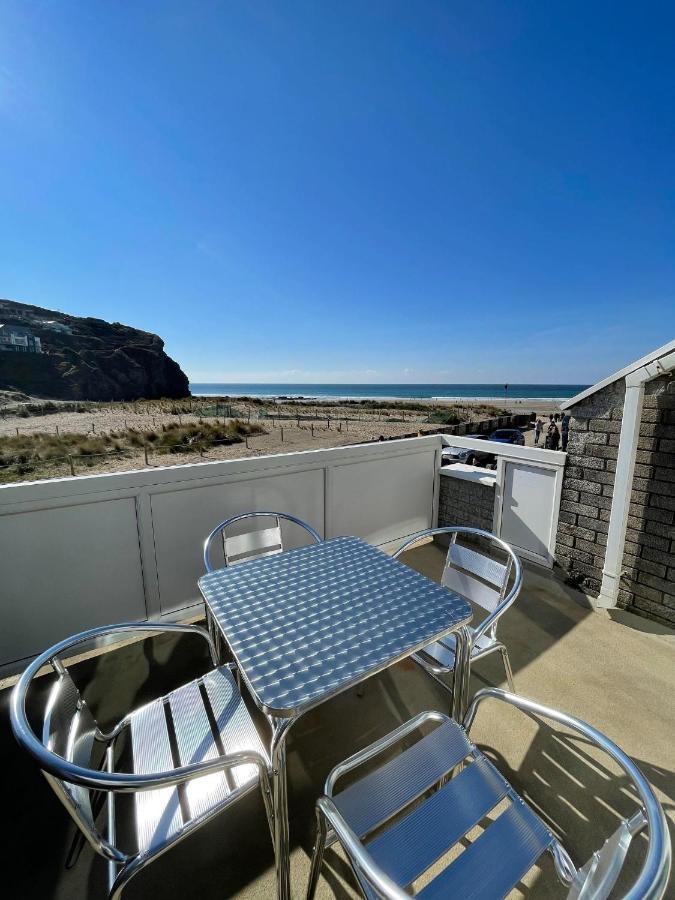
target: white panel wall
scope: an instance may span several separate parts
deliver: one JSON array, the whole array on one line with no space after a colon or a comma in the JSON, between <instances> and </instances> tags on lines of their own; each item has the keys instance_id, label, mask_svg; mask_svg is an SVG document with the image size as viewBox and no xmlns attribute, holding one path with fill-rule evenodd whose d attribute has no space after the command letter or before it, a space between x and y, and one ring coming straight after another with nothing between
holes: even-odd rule
<instances>
[{"instance_id":1,"label":"white panel wall","mask_svg":"<svg viewBox=\"0 0 675 900\"><path fill-rule=\"evenodd\" d=\"M430 489L429 472L435 470L436 449L431 446L427 451L384 458L375 466L370 462L354 462L332 467L329 472L327 518L327 536L353 534L377 545L396 540L403 534L410 534L430 526Z\"/></svg>"},{"instance_id":2,"label":"white panel wall","mask_svg":"<svg viewBox=\"0 0 675 900\"><path fill-rule=\"evenodd\" d=\"M203 573L202 544L205 536L223 519L244 511L265 509L282 511L299 517L322 533L324 520L324 471L318 468L304 471L249 477L240 476L220 483L199 485L175 490L163 490L152 494L151 501L161 610L163 614L189 605L200 599L196 580ZM304 530L286 523L283 527L284 547L289 548L308 541ZM217 565L215 550L212 565Z\"/></svg>"},{"instance_id":3,"label":"white panel wall","mask_svg":"<svg viewBox=\"0 0 675 900\"><path fill-rule=\"evenodd\" d=\"M110 621L110 611L114 608L116 621L145 618L146 611L134 498L129 498L37 509L0 516L2 622L0 628L0 663L36 654L57 640L84 628L104 624Z\"/></svg>"},{"instance_id":4,"label":"white panel wall","mask_svg":"<svg viewBox=\"0 0 675 900\"><path fill-rule=\"evenodd\" d=\"M354 533L376 544L400 539L434 523L437 474L442 443L440 435L318 451L0 486L0 667L34 654L65 636L99 624L174 615L199 599L195 583L202 570L201 547L207 533L226 516L250 510L276 509L304 518L325 537ZM289 528L285 535L290 547L297 539Z\"/></svg>"}]
</instances>

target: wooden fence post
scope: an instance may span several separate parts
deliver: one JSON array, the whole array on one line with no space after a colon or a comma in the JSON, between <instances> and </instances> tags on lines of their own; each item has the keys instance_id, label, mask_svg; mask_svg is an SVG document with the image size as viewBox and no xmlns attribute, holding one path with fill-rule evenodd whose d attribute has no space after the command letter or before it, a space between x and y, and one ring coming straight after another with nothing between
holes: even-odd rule
<instances>
[{"instance_id":1,"label":"wooden fence post","mask_svg":"<svg viewBox=\"0 0 675 900\"><path fill-rule=\"evenodd\" d=\"M284 430L283 426L280 426L281 442L284 442Z\"/></svg>"},{"instance_id":2,"label":"wooden fence post","mask_svg":"<svg viewBox=\"0 0 675 900\"><path fill-rule=\"evenodd\" d=\"M71 475L74 476L75 474L74 464L72 456L68 455L67 459L68 459L70 465Z\"/></svg>"},{"instance_id":3,"label":"wooden fence post","mask_svg":"<svg viewBox=\"0 0 675 900\"><path fill-rule=\"evenodd\" d=\"M144 455L145 465L147 466L149 465L148 452L147 444L144 444Z\"/></svg>"}]
</instances>

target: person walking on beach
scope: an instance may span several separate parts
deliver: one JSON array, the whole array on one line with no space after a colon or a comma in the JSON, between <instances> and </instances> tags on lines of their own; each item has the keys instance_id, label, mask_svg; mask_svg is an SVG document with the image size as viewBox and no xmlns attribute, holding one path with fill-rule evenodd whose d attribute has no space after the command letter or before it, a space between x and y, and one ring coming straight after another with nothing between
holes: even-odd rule
<instances>
[{"instance_id":1,"label":"person walking on beach","mask_svg":"<svg viewBox=\"0 0 675 900\"><path fill-rule=\"evenodd\" d=\"M549 422L547 428L547 432L544 445L545 449L551 449L551 438L554 426L553 414L549 414Z\"/></svg>"},{"instance_id":2,"label":"person walking on beach","mask_svg":"<svg viewBox=\"0 0 675 900\"><path fill-rule=\"evenodd\" d=\"M552 450L557 450L560 442L560 432L557 425L554 421L549 429L549 448Z\"/></svg>"},{"instance_id":3,"label":"person walking on beach","mask_svg":"<svg viewBox=\"0 0 675 900\"><path fill-rule=\"evenodd\" d=\"M561 423L562 451L566 451L568 443L569 435L569 429L570 415L567 413L565 413L562 418Z\"/></svg>"},{"instance_id":4,"label":"person walking on beach","mask_svg":"<svg viewBox=\"0 0 675 900\"><path fill-rule=\"evenodd\" d=\"M534 433L534 445L538 446L540 438L543 428L543 422L541 417L537 417L535 424Z\"/></svg>"}]
</instances>

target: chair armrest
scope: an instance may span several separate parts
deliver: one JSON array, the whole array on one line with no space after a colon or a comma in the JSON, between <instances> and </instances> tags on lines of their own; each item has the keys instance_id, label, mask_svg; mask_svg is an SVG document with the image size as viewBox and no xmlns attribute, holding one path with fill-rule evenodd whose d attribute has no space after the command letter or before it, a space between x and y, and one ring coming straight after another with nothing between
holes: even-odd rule
<instances>
[{"instance_id":1,"label":"chair armrest","mask_svg":"<svg viewBox=\"0 0 675 900\"><path fill-rule=\"evenodd\" d=\"M447 716L439 712L433 711L427 711L419 714L393 731L354 754L334 767L327 777L324 788L324 792L328 798L332 798L335 784L340 777L393 746L427 721L434 721L440 723L448 720Z\"/></svg>"},{"instance_id":2,"label":"chair armrest","mask_svg":"<svg viewBox=\"0 0 675 900\"><path fill-rule=\"evenodd\" d=\"M366 880L373 889L377 896L394 900L410 900L410 895L402 889L377 865L358 838L341 815L331 799L324 795L317 802L317 814L323 815L337 837L346 853L357 875Z\"/></svg>"},{"instance_id":3,"label":"chair armrest","mask_svg":"<svg viewBox=\"0 0 675 900\"><path fill-rule=\"evenodd\" d=\"M63 640L45 651L30 664L24 675L31 669L31 679L43 665L59 657L79 644L95 640L115 634L125 634L141 632L154 633L172 632L185 633L192 633L200 637L208 643L213 664L218 665L217 652L212 638L204 628L193 624L180 623L137 622L126 622L117 624L102 626L84 631Z\"/></svg>"},{"instance_id":4,"label":"chair armrest","mask_svg":"<svg viewBox=\"0 0 675 900\"><path fill-rule=\"evenodd\" d=\"M671 848L668 828L663 810L651 787L635 763L612 741L604 734L580 719L525 698L497 688L485 688L476 693L464 718L463 725L468 734L473 722L478 708L485 700L494 699L511 705L525 712L557 722L584 736L588 741L611 757L632 783L640 798L649 833L648 851L638 878L625 896L623 900L649 900L662 897L669 878L671 859Z\"/></svg>"},{"instance_id":5,"label":"chair armrest","mask_svg":"<svg viewBox=\"0 0 675 900\"><path fill-rule=\"evenodd\" d=\"M47 748L34 734L28 725L28 731L21 735L20 743L36 760L42 770L64 781L90 789L118 793L130 793L175 785L206 774L247 764L256 765L264 788L269 792L269 765L262 755L252 750L223 755L199 762L159 772L142 774L119 772L87 768L72 763Z\"/></svg>"},{"instance_id":6,"label":"chair armrest","mask_svg":"<svg viewBox=\"0 0 675 900\"><path fill-rule=\"evenodd\" d=\"M35 758L42 769L58 777L87 787L100 788L103 773L75 766L47 749L35 734L29 722L26 710L26 699L32 680L44 665L51 664L62 676L66 670L58 657L82 643L113 634L123 634L135 632L170 632L193 633L205 640L209 646L213 662L217 666L217 655L212 639L206 630L198 626L186 624L140 623L122 623L117 625L103 626L85 631L65 639L49 648L33 660L23 672L12 693L10 709L10 720L13 733L18 743ZM140 781L133 782L140 787Z\"/></svg>"}]
</instances>

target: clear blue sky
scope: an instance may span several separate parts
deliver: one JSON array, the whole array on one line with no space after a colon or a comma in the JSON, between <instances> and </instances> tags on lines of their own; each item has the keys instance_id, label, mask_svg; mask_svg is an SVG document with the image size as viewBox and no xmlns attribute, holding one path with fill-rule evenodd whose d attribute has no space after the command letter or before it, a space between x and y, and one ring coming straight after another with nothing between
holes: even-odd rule
<instances>
[{"instance_id":1,"label":"clear blue sky","mask_svg":"<svg viewBox=\"0 0 675 900\"><path fill-rule=\"evenodd\" d=\"M413 2L346 0L88 2L4 0L0 8L0 296L123 322L159 333L192 380L586 382L595 380L675 337L675 5L671 2Z\"/></svg>"}]
</instances>

